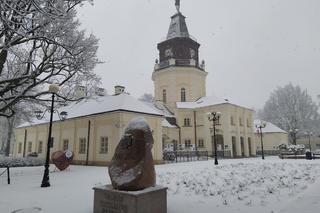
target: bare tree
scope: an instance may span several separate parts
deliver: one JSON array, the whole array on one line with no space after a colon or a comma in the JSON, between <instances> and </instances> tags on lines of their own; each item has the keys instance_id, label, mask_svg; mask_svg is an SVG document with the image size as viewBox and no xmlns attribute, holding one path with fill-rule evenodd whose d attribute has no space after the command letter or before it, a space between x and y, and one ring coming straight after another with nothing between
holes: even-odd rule
<instances>
[{"instance_id":1,"label":"bare tree","mask_svg":"<svg viewBox=\"0 0 320 213\"><path fill-rule=\"evenodd\" d=\"M319 117L318 110L318 105L313 101L311 97L307 92L307 90L303 90L298 86L293 86L291 83L281 88L280 87L271 93L269 100L265 104L263 110L259 113L260 117L277 125L288 132L294 129L299 129L299 132L302 133L306 130L310 130L315 129L314 123L318 121Z\"/></svg>"},{"instance_id":2,"label":"bare tree","mask_svg":"<svg viewBox=\"0 0 320 213\"><path fill-rule=\"evenodd\" d=\"M152 94L146 93L142 95L139 99L141 101L149 103L153 103L154 102L154 98Z\"/></svg>"},{"instance_id":3,"label":"bare tree","mask_svg":"<svg viewBox=\"0 0 320 213\"><path fill-rule=\"evenodd\" d=\"M76 18L76 7L88 0L37 0L33 1L27 0L2 0L0 6L0 116L12 117L16 111L15 106L22 101L27 100L45 101L44 92L49 84L54 83L58 84L61 88L62 93L59 95L66 100L72 100L75 88L79 85L85 84L93 86L100 80L98 76L93 73L93 69L98 62L96 55L98 44L98 40L92 35L88 35L83 31L79 30L80 24Z\"/></svg>"}]
</instances>

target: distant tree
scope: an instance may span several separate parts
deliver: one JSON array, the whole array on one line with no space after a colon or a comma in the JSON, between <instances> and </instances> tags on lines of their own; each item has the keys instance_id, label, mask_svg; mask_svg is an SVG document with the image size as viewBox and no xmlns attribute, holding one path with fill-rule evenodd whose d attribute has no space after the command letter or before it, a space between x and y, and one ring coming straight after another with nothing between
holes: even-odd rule
<instances>
[{"instance_id":1,"label":"distant tree","mask_svg":"<svg viewBox=\"0 0 320 213\"><path fill-rule=\"evenodd\" d=\"M98 62L96 55L98 45L98 41L96 37L92 35L86 35L85 31L79 29L80 24L76 18L76 7L89 0L66 0L62 1L52 0L38 0L34 1L26 0L1 0L0 7L0 116L12 117L18 108L14 107L19 103L28 100L42 101L48 84L54 83L59 85L61 89L60 100L72 100L76 87L83 84L94 86L101 79L93 73L93 69Z\"/></svg>"},{"instance_id":2,"label":"distant tree","mask_svg":"<svg viewBox=\"0 0 320 213\"><path fill-rule=\"evenodd\" d=\"M15 112L16 112L14 116L8 117L3 117L1 118L2 130L2 141L1 148L0 150L4 152L6 156L9 156L12 145L14 137L14 128L19 125L25 122L31 122L34 116L34 112L39 106L38 104L28 101L29 102L23 101L22 101L17 104L14 107Z\"/></svg>"},{"instance_id":3,"label":"distant tree","mask_svg":"<svg viewBox=\"0 0 320 213\"><path fill-rule=\"evenodd\" d=\"M272 92L269 99L265 104L263 110L259 111L259 116L263 119L271 122L277 125L281 128L289 132L290 130L299 129L298 134L303 135L304 131L309 130L315 129L314 123L318 121L319 117L318 110L318 105L313 101L311 97L307 92L307 90L301 90L300 86L295 86L290 83L286 86L277 88L274 92ZM292 137L296 137L296 135L291 135Z\"/></svg>"},{"instance_id":4,"label":"distant tree","mask_svg":"<svg viewBox=\"0 0 320 213\"><path fill-rule=\"evenodd\" d=\"M152 94L146 93L142 95L139 99L141 101L150 103L154 102L154 98Z\"/></svg>"}]
</instances>

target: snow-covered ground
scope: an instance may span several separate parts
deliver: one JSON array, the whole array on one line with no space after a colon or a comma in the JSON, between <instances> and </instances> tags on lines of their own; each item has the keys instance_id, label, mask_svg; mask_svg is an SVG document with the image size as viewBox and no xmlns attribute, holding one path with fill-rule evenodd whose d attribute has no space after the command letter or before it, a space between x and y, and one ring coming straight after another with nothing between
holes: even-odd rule
<instances>
[{"instance_id":1,"label":"snow-covered ground","mask_svg":"<svg viewBox=\"0 0 320 213\"><path fill-rule=\"evenodd\" d=\"M213 161L208 161L172 164L156 166L157 174L157 184L168 187L168 213L196 213L208 212L231 213L235 212L244 213L278 213L298 213L319 212L320 206L320 160L309 161L305 160L282 160L271 156L264 161L259 158L249 159L240 159L220 160L218 166L214 165ZM23 168L12 168L11 185L6 185L6 176L0 176L0 213L9 213L18 209L38 207L45 213L67 212L82 213L91 213L93 208L93 186L105 184L109 184L110 180L107 173L107 168L99 167L71 166L69 170L64 172L53 171L55 166L51 166L50 180L52 186L48 188L40 188L43 171L43 167Z\"/></svg>"}]
</instances>

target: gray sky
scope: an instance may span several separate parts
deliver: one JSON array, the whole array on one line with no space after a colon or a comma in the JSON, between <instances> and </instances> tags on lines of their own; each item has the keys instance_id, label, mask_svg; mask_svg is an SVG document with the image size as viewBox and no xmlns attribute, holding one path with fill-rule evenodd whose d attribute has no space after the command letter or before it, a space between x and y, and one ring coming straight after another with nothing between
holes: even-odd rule
<instances>
[{"instance_id":1,"label":"gray sky","mask_svg":"<svg viewBox=\"0 0 320 213\"><path fill-rule=\"evenodd\" d=\"M206 60L207 82L207 95L215 95L225 97L250 107L261 108L273 90L290 82L307 89L317 102L316 95L320 93L320 0L181 0L181 11L186 17L189 33L194 36L201 45L200 50L200 59ZM151 79L155 60L158 56L157 45L166 36L169 26L171 16L176 12L173 0L95 0L94 6L86 5L79 10L79 16L80 20L89 33L93 33L100 39L99 58L106 63L97 66L95 71L102 76L103 86L107 89L109 94L113 94L113 86L119 84L125 86L127 91L136 97L140 97L143 93L153 93L153 83Z\"/></svg>"}]
</instances>

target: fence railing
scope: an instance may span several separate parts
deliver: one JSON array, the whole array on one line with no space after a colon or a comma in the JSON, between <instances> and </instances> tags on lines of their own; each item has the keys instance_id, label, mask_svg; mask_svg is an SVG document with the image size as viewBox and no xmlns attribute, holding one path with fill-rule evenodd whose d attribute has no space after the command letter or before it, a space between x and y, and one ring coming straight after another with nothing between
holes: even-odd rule
<instances>
[{"instance_id":1,"label":"fence railing","mask_svg":"<svg viewBox=\"0 0 320 213\"><path fill-rule=\"evenodd\" d=\"M7 183L10 184L10 167L6 167L6 168L1 174L0 172L0 176L5 175L3 174L7 173Z\"/></svg>"},{"instance_id":2,"label":"fence railing","mask_svg":"<svg viewBox=\"0 0 320 213\"><path fill-rule=\"evenodd\" d=\"M203 160L207 160L209 159L209 155L208 151L168 151L170 152L165 152L163 155L163 160L167 162L187 162Z\"/></svg>"},{"instance_id":3,"label":"fence railing","mask_svg":"<svg viewBox=\"0 0 320 213\"><path fill-rule=\"evenodd\" d=\"M264 155L271 155L272 157L272 155L276 156L280 154L280 151L278 150L264 150ZM260 151L259 149L256 153L258 154L256 155L261 155L262 153L261 149Z\"/></svg>"}]
</instances>

